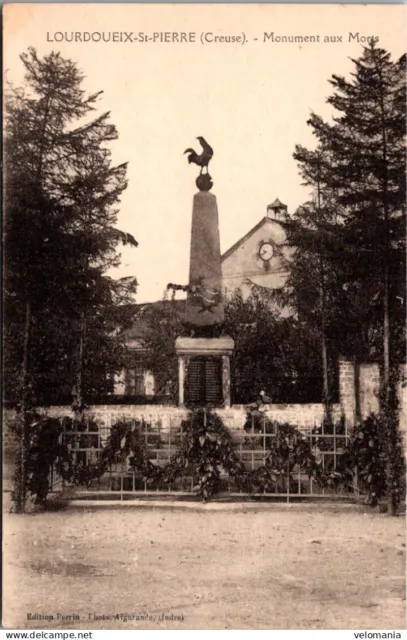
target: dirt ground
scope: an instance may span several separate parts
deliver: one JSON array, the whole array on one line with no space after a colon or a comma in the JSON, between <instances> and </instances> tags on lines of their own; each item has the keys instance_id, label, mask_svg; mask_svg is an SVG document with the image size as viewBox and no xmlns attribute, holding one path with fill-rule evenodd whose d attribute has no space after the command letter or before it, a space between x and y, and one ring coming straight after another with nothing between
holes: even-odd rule
<instances>
[{"instance_id":1,"label":"dirt ground","mask_svg":"<svg viewBox=\"0 0 407 640\"><path fill-rule=\"evenodd\" d=\"M214 629L405 629L405 520L342 505L302 505L270 504L218 505L176 507L69 508L64 511L20 516L5 514L3 545L3 625L8 628L48 628L95 629L99 628ZM62 620L58 615L78 616L79 620ZM54 617L50 620L32 619L36 615ZM120 614L133 619L120 620ZM148 615L150 620L137 619Z\"/></svg>"}]
</instances>

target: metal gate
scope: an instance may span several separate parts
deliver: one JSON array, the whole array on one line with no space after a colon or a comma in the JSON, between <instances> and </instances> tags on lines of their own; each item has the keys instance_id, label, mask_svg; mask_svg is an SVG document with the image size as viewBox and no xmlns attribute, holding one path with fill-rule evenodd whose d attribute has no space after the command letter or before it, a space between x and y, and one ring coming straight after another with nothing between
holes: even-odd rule
<instances>
[{"instance_id":1,"label":"metal gate","mask_svg":"<svg viewBox=\"0 0 407 640\"><path fill-rule=\"evenodd\" d=\"M197 479L188 472L183 477L177 478L171 486L161 487L159 482L150 483L129 467L129 459L121 457L112 462L105 473L87 486L75 486L77 496L105 499L109 497L123 499L142 494L171 495L193 495ZM218 496L231 498L252 496L273 497L288 500L298 498L312 498L347 499L359 496L357 475L347 484L321 486L298 465L292 467L288 465L280 472L274 489L259 493L245 492L238 488L233 478L226 472L222 473L222 490ZM108 427L99 428L91 419L79 425L67 419L61 419L62 427L61 441L68 447L73 461L78 468L97 463L110 432ZM248 470L256 470L264 464L269 452L270 439L275 438L280 426L261 416L242 429L234 433L236 455ZM170 420L169 428L163 429L159 423L143 420L131 421L142 435L144 449L150 462L163 468L179 450L182 427ZM323 425L302 431L302 438L308 442L313 454L319 458L322 471L332 474L339 469L348 439L347 432L339 432L335 426L328 434ZM67 485L54 468L50 479L52 491L62 491Z\"/></svg>"}]
</instances>

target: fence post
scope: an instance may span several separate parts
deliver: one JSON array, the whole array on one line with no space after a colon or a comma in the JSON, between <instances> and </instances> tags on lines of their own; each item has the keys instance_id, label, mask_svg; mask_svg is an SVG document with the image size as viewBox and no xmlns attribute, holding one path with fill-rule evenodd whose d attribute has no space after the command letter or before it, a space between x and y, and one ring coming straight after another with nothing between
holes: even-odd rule
<instances>
[{"instance_id":1,"label":"fence post","mask_svg":"<svg viewBox=\"0 0 407 640\"><path fill-rule=\"evenodd\" d=\"M168 463L170 462L171 458L171 451L172 439L171 441L172 429L173 419L171 415L170 414L169 427L169 433L168 452ZM168 492L170 492L170 485L168 485ZM182 425L180 428L181 432L182 430Z\"/></svg>"},{"instance_id":2,"label":"fence post","mask_svg":"<svg viewBox=\"0 0 407 640\"><path fill-rule=\"evenodd\" d=\"M333 425L334 446L334 471L336 471L337 465L337 456L336 454L337 450L337 446L336 427L336 422L334 422Z\"/></svg>"},{"instance_id":3,"label":"fence post","mask_svg":"<svg viewBox=\"0 0 407 640\"><path fill-rule=\"evenodd\" d=\"M59 439L60 443L61 444L65 445L66 443L66 420L63 418L61 418L61 423L62 429L61 434ZM64 490L65 486L65 474L63 474L62 477L62 490ZM70 447L69 449L69 454L70 452Z\"/></svg>"},{"instance_id":4,"label":"fence post","mask_svg":"<svg viewBox=\"0 0 407 640\"><path fill-rule=\"evenodd\" d=\"M263 416L263 457L265 461L266 451L266 417L264 413Z\"/></svg>"},{"instance_id":5,"label":"fence post","mask_svg":"<svg viewBox=\"0 0 407 640\"><path fill-rule=\"evenodd\" d=\"M358 470L357 465L354 469L353 480L353 489L355 494L359 497L359 493L358 474Z\"/></svg>"},{"instance_id":6,"label":"fence post","mask_svg":"<svg viewBox=\"0 0 407 640\"><path fill-rule=\"evenodd\" d=\"M290 494L290 475L289 458L287 461L287 496L286 500L288 504L290 500L289 492Z\"/></svg>"}]
</instances>

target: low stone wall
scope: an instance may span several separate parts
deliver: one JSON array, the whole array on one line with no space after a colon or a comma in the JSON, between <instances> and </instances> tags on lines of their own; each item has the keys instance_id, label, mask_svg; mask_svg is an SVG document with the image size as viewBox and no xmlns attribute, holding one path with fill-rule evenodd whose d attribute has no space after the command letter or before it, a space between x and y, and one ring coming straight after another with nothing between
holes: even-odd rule
<instances>
[{"instance_id":1,"label":"low stone wall","mask_svg":"<svg viewBox=\"0 0 407 640\"><path fill-rule=\"evenodd\" d=\"M189 410L170 406L148 405L94 405L89 407L87 414L90 419L94 419L99 425L109 428L118 421L123 419L136 420L143 420L151 423L165 430L178 427L183 419L187 416ZM324 416L324 408L322 404L307 404L275 405L271 404L263 406L262 411L271 420L283 423L289 423L301 429L308 429L321 424ZM217 409L216 413L220 416L226 426L233 431L242 429L246 421L248 407L244 405L235 405L226 409ZM44 415L60 418L74 415L69 406L38 407L38 411ZM333 416L335 420L340 420L340 405L333 405ZM15 416L15 412L10 410L6 412L5 423Z\"/></svg>"},{"instance_id":2,"label":"low stone wall","mask_svg":"<svg viewBox=\"0 0 407 640\"><path fill-rule=\"evenodd\" d=\"M280 423L288 423L301 429L307 429L321 425L324 417L324 404L316 403L311 404L270 404L262 406L262 412L272 421L276 421ZM224 421L226 425L233 428L232 424L237 425L241 419L243 427L246 419L246 414L248 407L244 405L234 405L230 409L217 411ZM332 416L335 421L339 421L341 417L341 409L339 404L332 405Z\"/></svg>"}]
</instances>

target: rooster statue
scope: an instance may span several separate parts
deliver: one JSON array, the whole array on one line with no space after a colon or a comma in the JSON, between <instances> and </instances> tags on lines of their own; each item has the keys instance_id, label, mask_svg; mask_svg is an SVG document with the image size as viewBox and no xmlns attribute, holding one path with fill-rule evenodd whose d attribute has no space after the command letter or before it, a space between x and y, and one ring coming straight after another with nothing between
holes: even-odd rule
<instances>
[{"instance_id":1,"label":"rooster statue","mask_svg":"<svg viewBox=\"0 0 407 640\"><path fill-rule=\"evenodd\" d=\"M213 156L213 150L211 147L202 136L196 138L200 143L203 150L201 154L197 154L192 148L188 148L183 154L189 153L188 160L189 164L193 163L201 167L200 176L203 172L203 169L206 168L206 173L208 173L208 165L210 161Z\"/></svg>"}]
</instances>

